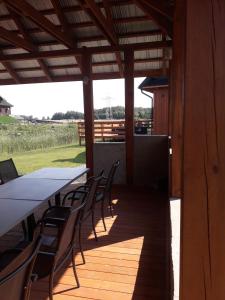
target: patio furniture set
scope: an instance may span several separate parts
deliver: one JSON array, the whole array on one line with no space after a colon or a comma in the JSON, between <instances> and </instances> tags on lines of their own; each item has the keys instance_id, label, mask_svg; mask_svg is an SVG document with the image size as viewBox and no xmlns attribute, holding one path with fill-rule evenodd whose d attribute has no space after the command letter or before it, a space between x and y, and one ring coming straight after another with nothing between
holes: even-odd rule
<instances>
[{"instance_id":1,"label":"patio furniture set","mask_svg":"<svg viewBox=\"0 0 225 300\"><path fill-rule=\"evenodd\" d=\"M29 299L31 286L33 282L48 276L49 298L53 300L53 290L54 276L63 266L66 261L70 258L77 287L81 286L76 271L76 266L74 258L75 247L78 245L84 264L86 263L82 247L81 239L82 235L82 226L85 222L87 218L91 217L92 223L92 227L96 242L98 239L95 227L95 212L99 202L101 209L101 218L106 232L106 227L104 219L104 209L106 204L109 208L113 218L113 210L111 198L111 187L116 170L119 165L119 161L114 162L107 176L104 176L104 171L102 171L95 177L89 177L85 184L70 191L62 197L60 192L72 182L84 174L88 173L89 169L84 167L70 168L44 168L23 176L19 176L12 159L0 163L0 177L1 181L0 190L0 238L21 221L24 235L24 239L15 247L0 254L0 294L2 300L10 300ZM48 202L49 206L40 220L36 221L33 213L45 202ZM54 195L55 201L54 206L51 200Z\"/></svg>"}]
</instances>

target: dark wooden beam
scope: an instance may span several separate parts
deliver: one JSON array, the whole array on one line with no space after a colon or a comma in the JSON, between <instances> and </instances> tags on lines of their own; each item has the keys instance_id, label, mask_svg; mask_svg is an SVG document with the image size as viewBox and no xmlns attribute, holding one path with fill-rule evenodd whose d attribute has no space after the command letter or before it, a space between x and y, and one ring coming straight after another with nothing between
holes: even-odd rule
<instances>
[{"instance_id":1,"label":"dark wooden beam","mask_svg":"<svg viewBox=\"0 0 225 300\"><path fill-rule=\"evenodd\" d=\"M5 40L6 40L12 44L20 48L22 48L29 51L32 51L32 46L29 42L24 39L20 37L14 33L2 27L0 27L0 37Z\"/></svg>"},{"instance_id":2,"label":"dark wooden beam","mask_svg":"<svg viewBox=\"0 0 225 300\"><path fill-rule=\"evenodd\" d=\"M50 34L68 47L73 47L73 41L64 35L64 33L57 29L55 25L51 22L30 4L23 0L4 0L4 1L10 8L14 10L23 17L28 17L42 29Z\"/></svg>"},{"instance_id":3,"label":"dark wooden beam","mask_svg":"<svg viewBox=\"0 0 225 300\"><path fill-rule=\"evenodd\" d=\"M117 35L116 34L114 28L113 20L111 12L111 7L110 9L109 2L107 0L103 0L103 3L106 14L106 17L110 26L111 32L113 32L115 36ZM115 52L116 60L118 64L120 75L121 73L121 77L123 77L123 66L120 52L116 51L118 52ZM116 37L116 44L118 47L119 43L118 38Z\"/></svg>"},{"instance_id":4,"label":"dark wooden beam","mask_svg":"<svg viewBox=\"0 0 225 300\"><path fill-rule=\"evenodd\" d=\"M84 110L85 133L86 156L86 166L91 169L90 170L89 175L93 176L93 170L94 166L93 157L94 133L94 118L93 95L93 86L91 74L92 72L92 59L90 54L86 53L86 49L83 49L82 62L82 66L83 88Z\"/></svg>"},{"instance_id":5,"label":"dark wooden beam","mask_svg":"<svg viewBox=\"0 0 225 300\"><path fill-rule=\"evenodd\" d=\"M154 20L156 24L160 27L162 31L171 37L172 37L173 26L172 21L167 18L154 9L150 6L149 2L140 0L134 0L135 4L146 13L146 14L149 18Z\"/></svg>"},{"instance_id":6,"label":"dark wooden beam","mask_svg":"<svg viewBox=\"0 0 225 300\"><path fill-rule=\"evenodd\" d=\"M14 81L14 83L18 83L17 84L21 83L20 78L16 72L11 66L10 63L6 62L3 62L2 64L5 68L8 73L10 74Z\"/></svg>"},{"instance_id":7,"label":"dark wooden beam","mask_svg":"<svg viewBox=\"0 0 225 300\"><path fill-rule=\"evenodd\" d=\"M29 34L21 21L20 16L14 11L9 7L8 9L10 13L12 18L19 30L20 34L22 34L23 38L29 42L32 47L33 52L38 50L37 46L33 44L31 37L30 38ZM52 77L47 67L42 59L37 59L39 65L49 81L52 81Z\"/></svg>"},{"instance_id":8,"label":"dark wooden beam","mask_svg":"<svg viewBox=\"0 0 225 300\"><path fill-rule=\"evenodd\" d=\"M125 139L126 145L126 172L127 184L130 184L129 185L133 183L134 161L134 53L132 49L128 49L130 50L125 51L124 55L125 65L124 71L125 79L125 131L126 141Z\"/></svg>"},{"instance_id":9,"label":"dark wooden beam","mask_svg":"<svg viewBox=\"0 0 225 300\"><path fill-rule=\"evenodd\" d=\"M90 54L111 53L116 51L120 51L120 52L124 51L128 49L132 49L133 51L137 51L155 49L162 49L165 47L169 47L173 46L171 41L167 41L165 42L154 42L144 43L132 44L120 45L119 47L115 46L90 47L87 48L87 52ZM78 55L82 55L82 51L84 51L80 48L75 49L58 50L52 51L44 51L32 53L17 54L9 55L0 55L0 61L26 60L42 58L62 57Z\"/></svg>"},{"instance_id":10,"label":"dark wooden beam","mask_svg":"<svg viewBox=\"0 0 225 300\"><path fill-rule=\"evenodd\" d=\"M74 41L74 35L68 22L62 10L62 8L60 4L59 0L51 0L51 2L56 12L56 14L62 26L63 32L67 37L68 40L72 40L73 42L73 47L77 47L77 42ZM82 68L82 64L81 59L79 56L75 56L75 58L78 64L80 69Z\"/></svg>"},{"instance_id":11,"label":"dark wooden beam","mask_svg":"<svg viewBox=\"0 0 225 300\"><path fill-rule=\"evenodd\" d=\"M147 5L149 5L152 9L156 11L165 17L172 21L173 19L173 10L172 6L171 6L169 1L161 0L143 0L141 1Z\"/></svg>"}]
</instances>

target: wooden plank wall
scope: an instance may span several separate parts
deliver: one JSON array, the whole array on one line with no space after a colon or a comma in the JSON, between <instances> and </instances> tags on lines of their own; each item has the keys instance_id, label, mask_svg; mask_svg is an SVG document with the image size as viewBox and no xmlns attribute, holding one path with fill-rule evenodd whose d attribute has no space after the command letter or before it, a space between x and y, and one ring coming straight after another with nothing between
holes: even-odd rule
<instances>
[{"instance_id":1,"label":"wooden plank wall","mask_svg":"<svg viewBox=\"0 0 225 300\"><path fill-rule=\"evenodd\" d=\"M214 1L206 0L186 0L186 44L184 108L184 145L183 168L183 188L181 234L181 285L180 300L225 300L225 295L225 165L225 35L224 31L225 17L225 0Z\"/></svg>"},{"instance_id":2,"label":"wooden plank wall","mask_svg":"<svg viewBox=\"0 0 225 300\"><path fill-rule=\"evenodd\" d=\"M153 120L153 134L158 135L168 135L168 104L169 106L168 99L168 88L158 88L154 90L151 91L154 93L154 101Z\"/></svg>"}]
</instances>

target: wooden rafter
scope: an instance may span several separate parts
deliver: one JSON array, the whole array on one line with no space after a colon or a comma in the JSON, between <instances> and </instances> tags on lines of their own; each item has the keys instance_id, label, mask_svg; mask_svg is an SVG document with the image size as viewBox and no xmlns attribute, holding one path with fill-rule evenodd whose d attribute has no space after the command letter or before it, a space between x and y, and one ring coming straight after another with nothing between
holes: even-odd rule
<instances>
[{"instance_id":1,"label":"wooden rafter","mask_svg":"<svg viewBox=\"0 0 225 300\"><path fill-rule=\"evenodd\" d=\"M144 11L149 18L154 20L156 24L160 27L162 31L171 37L172 37L173 26L173 22L169 19L160 13L156 10L152 8L148 1L142 0L134 0L134 2L140 9Z\"/></svg>"},{"instance_id":2,"label":"wooden rafter","mask_svg":"<svg viewBox=\"0 0 225 300\"><path fill-rule=\"evenodd\" d=\"M21 21L19 15L14 11L10 9L12 8L8 8L9 12L10 12L11 16L19 30L25 40L27 40L32 46L32 50L34 51L38 51L37 46L34 45L29 35ZM52 81L52 77L45 63L42 59L37 59L39 65L49 81Z\"/></svg>"},{"instance_id":3,"label":"wooden rafter","mask_svg":"<svg viewBox=\"0 0 225 300\"><path fill-rule=\"evenodd\" d=\"M11 66L9 62L2 62L2 64L5 68L7 71L11 76L15 82L16 83L21 83L21 82L20 78L16 72Z\"/></svg>"},{"instance_id":4,"label":"wooden rafter","mask_svg":"<svg viewBox=\"0 0 225 300\"><path fill-rule=\"evenodd\" d=\"M103 0L103 3L106 14L107 19L110 26L110 30L116 35L115 30L114 32L113 20L111 12L111 9L108 1L107 0ZM122 62L121 55L119 52L115 52L116 60L118 64L120 75L121 73L121 77L123 77L123 66ZM119 45L118 39L117 37L116 44L117 45Z\"/></svg>"},{"instance_id":5,"label":"wooden rafter","mask_svg":"<svg viewBox=\"0 0 225 300\"><path fill-rule=\"evenodd\" d=\"M30 4L23 0L4 0L4 1L10 8L14 10L23 17L27 17L29 18L41 28L53 36L59 41L68 47L73 47L73 41L69 38L61 31L57 29L55 25L51 22L37 10L32 6Z\"/></svg>"},{"instance_id":6,"label":"wooden rafter","mask_svg":"<svg viewBox=\"0 0 225 300\"><path fill-rule=\"evenodd\" d=\"M120 45L119 47L115 46L90 47L88 47L87 52L91 53L92 54L96 54L111 53L117 51L124 51L127 49L132 49L135 51L139 51L149 49L147 50L154 49L162 49L166 47L171 47L173 42L169 41L162 41L160 42L154 42L142 43L134 44ZM57 50L53 51L44 51L32 53L17 54L9 55L0 55L0 61L26 60L42 58L67 57L66 56L82 55L83 50L79 48L76 49Z\"/></svg>"},{"instance_id":7,"label":"wooden rafter","mask_svg":"<svg viewBox=\"0 0 225 300\"><path fill-rule=\"evenodd\" d=\"M173 10L169 4L168 6L165 0L142 0L145 4L150 6L154 10L156 11L167 18L172 21L173 19Z\"/></svg>"},{"instance_id":8,"label":"wooden rafter","mask_svg":"<svg viewBox=\"0 0 225 300\"><path fill-rule=\"evenodd\" d=\"M64 33L67 37L69 39L73 41L73 47L76 47L77 45L77 44L74 40L74 35L62 10L62 8L58 0L51 0L51 2L56 12L58 18L60 22ZM81 64L81 59L79 56L75 56L75 58L81 70L82 67Z\"/></svg>"},{"instance_id":9,"label":"wooden rafter","mask_svg":"<svg viewBox=\"0 0 225 300\"><path fill-rule=\"evenodd\" d=\"M29 42L24 39L20 37L14 33L0 26L0 37L5 40L6 40L12 44L20 48L22 48L29 51L32 51L32 46Z\"/></svg>"}]
</instances>

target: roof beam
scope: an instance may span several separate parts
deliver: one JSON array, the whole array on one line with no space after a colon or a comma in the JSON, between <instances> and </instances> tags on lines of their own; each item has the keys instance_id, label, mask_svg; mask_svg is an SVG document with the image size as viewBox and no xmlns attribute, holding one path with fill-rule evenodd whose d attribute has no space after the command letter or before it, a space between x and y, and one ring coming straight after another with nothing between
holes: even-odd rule
<instances>
[{"instance_id":1,"label":"roof beam","mask_svg":"<svg viewBox=\"0 0 225 300\"><path fill-rule=\"evenodd\" d=\"M117 37L113 31L111 30L110 25L108 21L103 14L100 9L96 4L94 0L84 0L84 2L80 0L79 1L80 4L87 13L92 19L93 21L96 25L103 33L110 42L110 44L115 45L117 44ZM86 5L83 4L85 3Z\"/></svg>"},{"instance_id":2,"label":"roof beam","mask_svg":"<svg viewBox=\"0 0 225 300\"><path fill-rule=\"evenodd\" d=\"M32 51L32 46L29 42L24 39L20 37L14 33L0 26L0 37L5 40L6 40L12 44L20 48L22 48L29 51Z\"/></svg>"},{"instance_id":3,"label":"roof beam","mask_svg":"<svg viewBox=\"0 0 225 300\"><path fill-rule=\"evenodd\" d=\"M118 51L120 52L124 51L129 48L134 49L134 51L148 50L153 49L161 49L173 46L171 41L162 41L160 42L156 42L142 43L134 44L120 45L119 47L115 46L90 47L87 48L87 51L92 54L96 54L111 53ZM78 48L74 49L59 50L51 51L45 51L29 53L20 54L6 55L0 55L0 61L26 60L42 58L65 57L67 56L82 55L83 51L82 48Z\"/></svg>"},{"instance_id":4,"label":"roof beam","mask_svg":"<svg viewBox=\"0 0 225 300\"><path fill-rule=\"evenodd\" d=\"M116 36L116 34L114 30L112 14L111 15L111 10L109 4L110 3L106 0L103 0L103 3L106 14L107 19L110 26L111 33L112 31L115 36ZM123 66L120 52L116 51L118 52L115 52L116 60L118 64L119 70L120 75L121 73L121 77L123 77L123 71L124 73ZM119 45L119 42L117 36L116 39L116 45Z\"/></svg>"},{"instance_id":5,"label":"roof beam","mask_svg":"<svg viewBox=\"0 0 225 300\"><path fill-rule=\"evenodd\" d=\"M146 14L149 18L154 20L156 24L160 27L162 31L171 37L172 37L173 26L173 22L163 15L156 10L154 10L147 0L133 0L136 5L146 13Z\"/></svg>"},{"instance_id":6,"label":"roof beam","mask_svg":"<svg viewBox=\"0 0 225 300\"><path fill-rule=\"evenodd\" d=\"M20 19L19 15L9 8L8 9L11 15L13 20L18 28L21 34L23 35L24 39L28 41L32 47L33 52L38 50L37 46L33 44L31 39L27 31L23 25ZM52 81L52 77L47 67L42 59L37 59L39 65L49 81Z\"/></svg>"},{"instance_id":7,"label":"roof beam","mask_svg":"<svg viewBox=\"0 0 225 300\"><path fill-rule=\"evenodd\" d=\"M67 20L62 10L62 8L59 2L59 0L51 0L51 2L56 12L56 14L62 26L63 31L67 38L73 41L73 47L76 47L77 45L74 40L73 33L70 26L69 25ZM81 59L79 56L75 56L75 58L81 70L82 66L81 63Z\"/></svg>"},{"instance_id":8,"label":"roof beam","mask_svg":"<svg viewBox=\"0 0 225 300\"><path fill-rule=\"evenodd\" d=\"M64 35L64 33L57 29L56 26L45 17L37 10L32 6L30 4L23 0L4 0L4 1L10 8L14 10L20 15L23 17L27 17L29 18L41 28L53 36L59 41L66 45L68 47L73 47L73 41Z\"/></svg>"},{"instance_id":9,"label":"roof beam","mask_svg":"<svg viewBox=\"0 0 225 300\"><path fill-rule=\"evenodd\" d=\"M2 64L5 68L6 70L11 76L15 82L16 83L21 83L20 79L18 75L11 66L9 62L2 62Z\"/></svg>"},{"instance_id":10,"label":"roof beam","mask_svg":"<svg viewBox=\"0 0 225 300\"><path fill-rule=\"evenodd\" d=\"M165 17L172 21L173 19L173 10L171 6L167 4L169 3L163 0L144 0L141 2L143 2L151 7L156 11Z\"/></svg>"}]
</instances>

